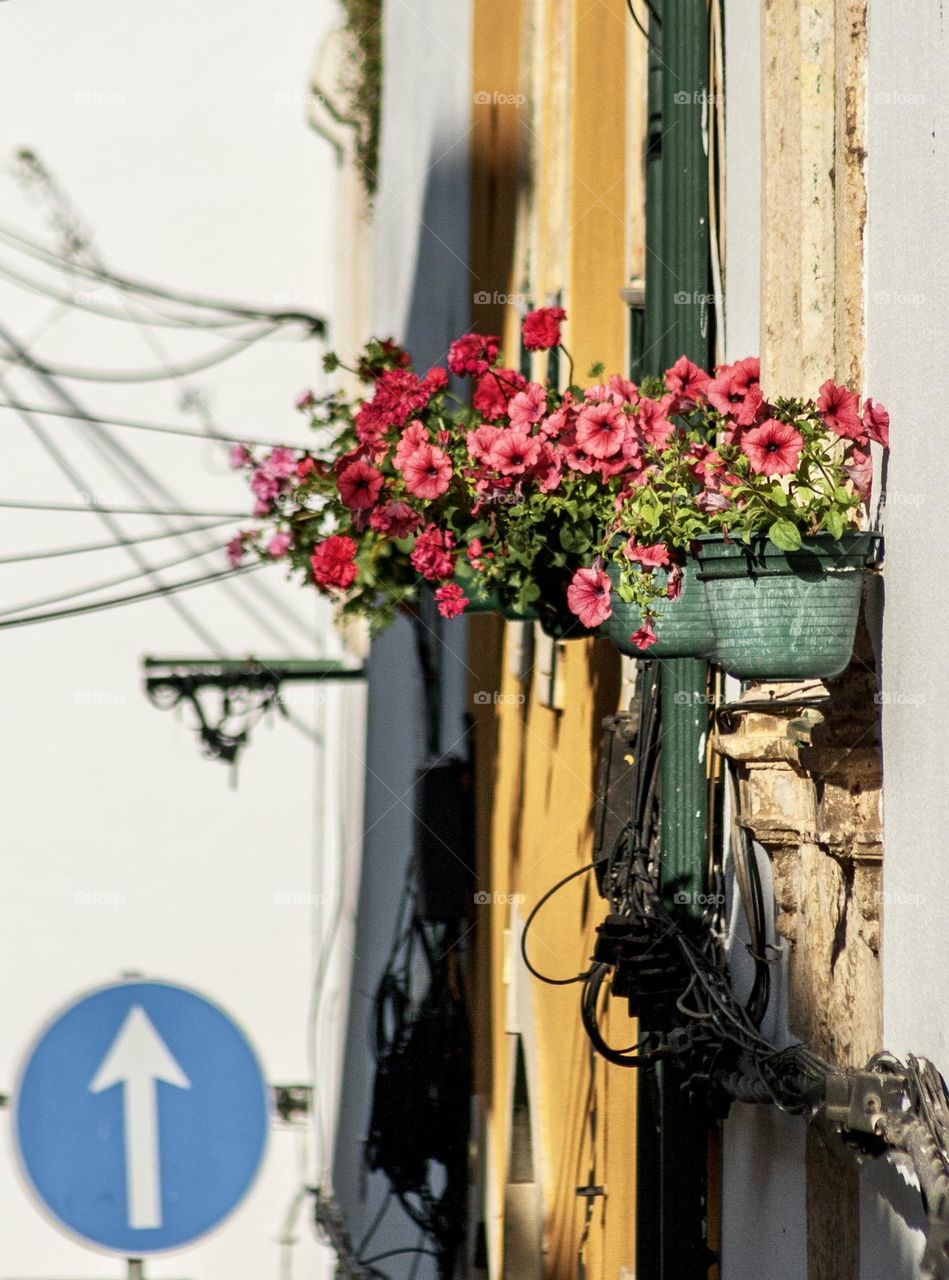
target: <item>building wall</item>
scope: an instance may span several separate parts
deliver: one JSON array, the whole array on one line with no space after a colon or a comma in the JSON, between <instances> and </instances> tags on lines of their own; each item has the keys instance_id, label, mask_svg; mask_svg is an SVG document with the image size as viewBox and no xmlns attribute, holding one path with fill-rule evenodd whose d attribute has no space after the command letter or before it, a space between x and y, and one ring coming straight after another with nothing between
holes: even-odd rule
<instances>
[{"instance_id":1,"label":"building wall","mask_svg":"<svg viewBox=\"0 0 949 1280\"><path fill-rule=\"evenodd\" d=\"M512 1041L519 1035L526 1054L536 1180L541 1203L545 1277L575 1277L582 1256L586 1276L611 1279L632 1273L634 1262L635 1077L592 1056L578 1018L578 987L547 987L525 973L518 949L525 916L555 880L588 864L600 721L620 704L620 659L605 642L585 640L556 645L557 685L551 698L552 645L528 624L485 623L469 654L475 686L490 696L477 710L478 798L492 807L483 824L479 886L491 899L478 909L479 1011L477 1102L483 1128L485 1231L492 1277L510 1274L514 1228L508 1184L512 1101ZM611 371L624 368L627 313L619 295L630 270L627 238L629 189L641 172L641 151L627 136L630 96L642 90L645 48L635 51L635 77L628 83L628 17L621 6L597 8L594 21L563 0L523 0L520 6L481 0L475 4L472 263L481 289L511 298L487 318L474 310L474 326L503 332L509 359L516 349L517 301L543 305L559 296L568 314L564 338L582 383L591 364L602 359ZM536 967L559 978L582 971L588 962L595 926L605 913L590 878L580 877L548 902L529 933L530 955ZM635 1040L635 1026L613 1001L603 1028L615 1044ZM601 1184L607 1194L591 1199L589 1222L577 1187ZM535 357L534 377L544 377L543 360ZM498 42L499 24L513 37Z\"/></svg>"}]
</instances>

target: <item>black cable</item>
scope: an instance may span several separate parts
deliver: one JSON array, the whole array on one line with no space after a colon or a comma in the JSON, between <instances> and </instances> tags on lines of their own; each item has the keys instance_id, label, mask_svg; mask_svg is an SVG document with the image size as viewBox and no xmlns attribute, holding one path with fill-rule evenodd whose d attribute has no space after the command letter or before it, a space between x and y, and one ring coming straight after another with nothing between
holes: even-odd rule
<instances>
[{"instance_id":1,"label":"black cable","mask_svg":"<svg viewBox=\"0 0 949 1280\"><path fill-rule=\"evenodd\" d=\"M206 511L198 511L191 509L159 509L146 507L124 506L104 506L100 504L62 503L43 502L27 500L0 499L0 509L70 512L92 514L99 514L103 513L163 517L179 517L209 519L219 519L224 523L249 519L248 512Z\"/></svg>"},{"instance_id":2,"label":"black cable","mask_svg":"<svg viewBox=\"0 0 949 1280\"><path fill-rule=\"evenodd\" d=\"M285 311L251 307L219 299L169 289L105 270L96 269L64 258L50 249L6 224L0 223L0 239L12 242L14 247L31 256L54 266L78 273L100 282L112 284L127 293L136 293L202 310L220 312L255 320L272 320L284 323L295 321L309 325L315 334L322 335L326 332L326 321L316 314L303 311Z\"/></svg>"},{"instance_id":3,"label":"black cable","mask_svg":"<svg viewBox=\"0 0 949 1280\"><path fill-rule=\"evenodd\" d=\"M161 572L224 550L225 544L220 544L207 550L188 551L187 553L161 563L149 565L147 570L139 569L67 591L39 598L11 607L0 608L0 618L6 617L64 602L141 579L150 577L152 573Z\"/></svg>"},{"instance_id":4,"label":"black cable","mask_svg":"<svg viewBox=\"0 0 949 1280\"><path fill-rule=\"evenodd\" d=\"M234 357L274 332L278 326L272 323L252 337L239 342L233 342L209 355L198 358L188 364L160 369L129 371L92 370L52 364L44 361L43 368L54 376L70 381L89 381L107 384L145 383L177 379L215 367ZM13 353L0 351L0 360L12 365L29 368L34 367L31 357Z\"/></svg>"},{"instance_id":5,"label":"black cable","mask_svg":"<svg viewBox=\"0 0 949 1280\"><path fill-rule=\"evenodd\" d=\"M303 450L305 445L287 445L286 440L266 439L170 424L149 422L144 420L98 415L94 419L99 424L218 442L227 445L240 444L264 448L288 447ZM0 400L0 408L20 412L25 412L86 423L89 415L65 409L58 409L8 400Z\"/></svg>"},{"instance_id":6,"label":"black cable","mask_svg":"<svg viewBox=\"0 0 949 1280\"><path fill-rule=\"evenodd\" d=\"M236 517L200 524L192 525L145 535L119 542L112 540L29 551L14 555L0 556L0 565L17 564L33 562L107 550L121 550L124 545L139 545L197 532L212 531L235 522Z\"/></svg>"},{"instance_id":7,"label":"black cable","mask_svg":"<svg viewBox=\"0 0 949 1280\"><path fill-rule=\"evenodd\" d=\"M656 57L661 57L661 51L653 42L647 30L642 24L635 11L633 5L632 0L626 0L627 7L635 25L646 40L650 50ZM658 17L653 8L647 2L647 7L652 18L656 21L658 26L661 28L661 22Z\"/></svg>"},{"instance_id":8,"label":"black cable","mask_svg":"<svg viewBox=\"0 0 949 1280\"><path fill-rule=\"evenodd\" d=\"M569 985L587 980L592 972L592 968L569 978L551 978L543 974L534 967L527 954L526 945L528 932L537 914L551 897L569 882L578 877L591 871L609 859L603 857L569 873L543 894L528 915L521 935L520 946L521 954L526 967L533 976L549 985Z\"/></svg>"},{"instance_id":9,"label":"black cable","mask_svg":"<svg viewBox=\"0 0 949 1280\"><path fill-rule=\"evenodd\" d=\"M17 618L0 620L0 630L50 621L55 621L162 597L195 587L206 585L253 572L263 567L263 562L225 570L143 591L85 605L39 614L33 614Z\"/></svg>"}]
</instances>

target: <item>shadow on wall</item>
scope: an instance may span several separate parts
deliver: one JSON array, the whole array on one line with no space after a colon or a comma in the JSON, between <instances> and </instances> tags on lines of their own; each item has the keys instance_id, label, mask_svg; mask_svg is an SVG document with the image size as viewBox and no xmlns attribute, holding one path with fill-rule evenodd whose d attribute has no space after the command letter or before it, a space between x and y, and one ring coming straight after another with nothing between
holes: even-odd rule
<instances>
[{"instance_id":1,"label":"shadow on wall","mask_svg":"<svg viewBox=\"0 0 949 1280\"><path fill-rule=\"evenodd\" d=\"M918 1188L909 1186L900 1173L888 1160L880 1158L865 1166L861 1176L861 1280L915 1280L920 1274L920 1265L925 1243L926 1223Z\"/></svg>"}]
</instances>

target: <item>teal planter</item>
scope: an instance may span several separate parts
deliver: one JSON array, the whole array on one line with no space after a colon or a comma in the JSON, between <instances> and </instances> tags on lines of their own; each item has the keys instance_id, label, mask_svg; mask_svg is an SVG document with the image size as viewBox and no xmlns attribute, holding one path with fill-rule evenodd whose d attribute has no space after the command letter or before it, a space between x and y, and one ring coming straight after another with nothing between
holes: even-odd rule
<instances>
[{"instance_id":1,"label":"teal planter","mask_svg":"<svg viewBox=\"0 0 949 1280\"><path fill-rule=\"evenodd\" d=\"M495 594L486 592L483 588L479 576L468 568L458 566L452 580L461 587L469 601L465 609L465 614L485 614L500 611L498 598Z\"/></svg>"},{"instance_id":2,"label":"teal planter","mask_svg":"<svg viewBox=\"0 0 949 1280\"><path fill-rule=\"evenodd\" d=\"M700 579L704 582L715 638L715 659L728 674L743 679L789 680L830 678L841 674L850 662L864 584L882 541L879 534L854 531L836 540L827 533L806 538L800 551L784 552L761 534L748 544L710 535L699 540Z\"/></svg>"},{"instance_id":3,"label":"teal planter","mask_svg":"<svg viewBox=\"0 0 949 1280\"><path fill-rule=\"evenodd\" d=\"M624 602L617 593L621 568L611 560L604 566L614 588L611 599L612 613L599 629L624 656L645 659L667 659L683 657L710 657L714 649L713 631L704 589L697 576L695 562L690 559L685 564L682 593L676 601L660 598L654 602L656 643L643 651L630 642L630 637L643 623L642 614L637 605ZM656 568L653 572L658 583L664 586L669 578L664 570Z\"/></svg>"}]
</instances>

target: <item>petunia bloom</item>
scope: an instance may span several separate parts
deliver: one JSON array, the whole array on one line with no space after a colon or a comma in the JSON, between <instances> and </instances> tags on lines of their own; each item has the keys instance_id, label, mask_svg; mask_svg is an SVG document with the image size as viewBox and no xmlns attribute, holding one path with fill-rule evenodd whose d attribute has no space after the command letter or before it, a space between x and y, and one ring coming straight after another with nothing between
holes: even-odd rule
<instances>
[{"instance_id":1,"label":"petunia bloom","mask_svg":"<svg viewBox=\"0 0 949 1280\"><path fill-rule=\"evenodd\" d=\"M859 403L857 395L844 387L836 385L831 378L821 385L817 406L826 426L839 436L856 440L863 440L866 433L859 411Z\"/></svg>"},{"instance_id":2,"label":"petunia bloom","mask_svg":"<svg viewBox=\"0 0 949 1280\"><path fill-rule=\"evenodd\" d=\"M508 414L512 426L529 431L533 425L543 417L547 410L547 396L543 387L533 382L511 399L508 406Z\"/></svg>"},{"instance_id":3,"label":"petunia bloom","mask_svg":"<svg viewBox=\"0 0 949 1280\"><path fill-rule=\"evenodd\" d=\"M351 585L357 576L357 568L355 563L356 543L346 535L334 535L317 544L311 556L311 565L315 581L322 587L345 591Z\"/></svg>"},{"instance_id":4,"label":"petunia bloom","mask_svg":"<svg viewBox=\"0 0 949 1280\"><path fill-rule=\"evenodd\" d=\"M651 621L646 621L639 629L630 636L630 642L642 651L646 651L649 647L657 642L657 638Z\"/></svg>"},{"instance_id":5,"label":"petunia bloom","mask_svg":"<svg viewBox=\"0 0 949 1280\"><path fill-rule=\"evenodd\" d=\"M229 464L232 469L242 469L252 462L252 456L243 444L232 444L229 450Z\"/></svg>"},{"instance_id":6,"label":"petunia bloom","mask_svg":"<svg viewBox=\"0 0 949 1280\"><path fill-rule=\"evenodd\" d=\"M439 613L447 620L463 614L466 607L471 601L465 596L460 584L455 583L448 583L436 589L434 594Z\"/></svg>"},{"instance_id":7,"label":"petunia bloom","mask_svg":"<svg viewBox=\"0 0 949 1280\"><path fill-rule=\"evenodd\" d=\"M766 476L791 474L796 470L804 444L802 436L793 426L775 419L770 419L760 426L744 433L741 444L741 450L748 458L752 471Z\"/></svg>"},{"instance_id":8,"label":"petunia bloom","mask_svg":"<svg viewBox=\"0 0 949 1280\"><path fill-rule=\"evenodd\" d=\"M507 414L508 405L513 396L525 387L527 381L519 372L505 368L495 368L484 374L477 382L472 400L473 407L488 422L493 422Z\"/></svg>"},{"instance_id":9,"label":"petunia bloom","mask_svg":"<svg viewBox=\"0 0 949 1280\"><path fill-rule=\"evenodd\" d=\"M341 501L352 510L367 510L373 507L377 502L384 483L383 473L365 461L356 461L347 466L337 477L337 486Z\"/></svg>"},{"instance_id":10,"label":"petunia bloom","mask_svg":"<svg viewBox=\"0 0 949 1280\"><path fill-rule=\"evenodd\" d=\"M413 420L403 430L393 456L393 464L395 468L401 470L408 458L422 446L431 443L431 438L424 424L418 420Z\"/></svg>"},{"instance_id":11,"label":"petunia bloom","mask_svg":"<svg viewBox=\"0 0 949 1280\"><path fill-rule=\"evenodd\" d=\"M292 541L292 537L288 532L280 531L273 535L266 546L266 551L269 556L274 559L283 558L287 553Z\"/></svg>"},{"instance_id":12,"label":"petunia bloom","mask_svg":"<svg viewBox=\"0 0 949 1280\"><path fill-rule=\"evenodd\" d=\"M694 404L704 398L706 388L711 380L710 375L691 361L683 354L664 374L664 381L668 390L675 397L676 411L680 411L689 405Z\"/></svg>"},{"instance_id":13,"label":"petunia bloom","mask_svg":"<svg viewBox=\"0 0 949 1280\"><path fill-rule=\"evenodd\" d=\"M630 561L641 563L645 568L668 567L671 562L670 552L664 543L651 545L640 545L631 537L627 542L624 550L625 554Z\"/></svg>"},{"instance_id":14,"label":"petunia bloom","mask_svg":"<svg viewBox=\"0 0 949 1280\"><path fill-rule=\"evenodd\" d=\"M369 527L375 531L396 539L403 538L415 531L421 523L422 517L403 501L395 500L382 504L374 509L369 518Z\"/></svg>"},{"instance_id":15,"label":"petunia bloom","mask_svg":"<svg viewBox=\"0 0 949 1280\"><path fill-rule=\"evenodd\" d=\"M760 378L760 361L755 357L748 357L730 365L722 366L716 370L716 378L710 381L705 388L705 393L709 402L724 415L736 415L741 413L749 396L758 385Z\"/></svg>"},{"instance_id":16,"label":"petunia bloom","mask_svg":"<svg viewBox=\"0 0 949 1280\"><path fill-rule=\"evenodd\" d=\"M620 452L629 429L626 416L619 406L611 402L598 402L587 405L577 417L576 440L586 453L597 459L609 458Z\"/></svg>"},{"instance_id":17,"label":"petunia bloom","mask_svg":"<svg viewBox=\"0 0 949 1280\"><path fill-rule=\"evenodd\" d=\"M610 601L611 593L611 582L606 573L591 567L577 569L567 590L567 603L570 609L586 628L593 629L610 617L612 612Z\"/></svg>"},{"instance_id":18,"label":"petunia bloom","mask_svg":"<svg viewBox=\"0 0 949 1280\"><path fill-rule=\"evenodd\" d=\"M540 454L540 441L520 430L513 427L499 431L489 456L491 466L502 475L520 475L537 462Z\"/></svg>"},{"instance_id":19,"label":"petunia bloom","mask_svg":"<svg viewBox=\"0 0 949 1280\"><path fill-rule=\"evenodd\" d=\"M530 351L549 349L560 345L560 324L566 317L566 313L561 307L544 307L526 314L522 323L522 334L524 347Z\"/></svg>"},{"instance_id":20,"label":"petunia bloom","mask_svg":"<svg viewBox=\"0 0 949 1280\"><path fill-rule=\"evenodd\" d=\"M436 446L425 443L407 458L402 467L406 487L411 495L423 499L432 500L444 494L449 487L453 472L451 460L445 452Z\"/></svg>"},{"instance_id":21,"label":"petunia bloom","mask_svg":"<svg viewBox=\"0 0 949 1280\"><path fill-rule=\"evenodd\" d=\"M500 348L500 340L497 336L469 333L456 340L450 346L447 360L448 366L452 373L458 375L468 375L478 377L486 373L497 358Z\"/></svg>"},{"instance_id":22,"label":"petunia bloom","mask_svg":"<svg viewBox=\"0 0 949 1280\"><path fill-rule=\"evenodd\" d=\"M889 429L890 419L887 411L881 404L875 404L869 397L864 404L863 423L869 438L885 448L889 447Z\"/></svg>"}]
</instances>

